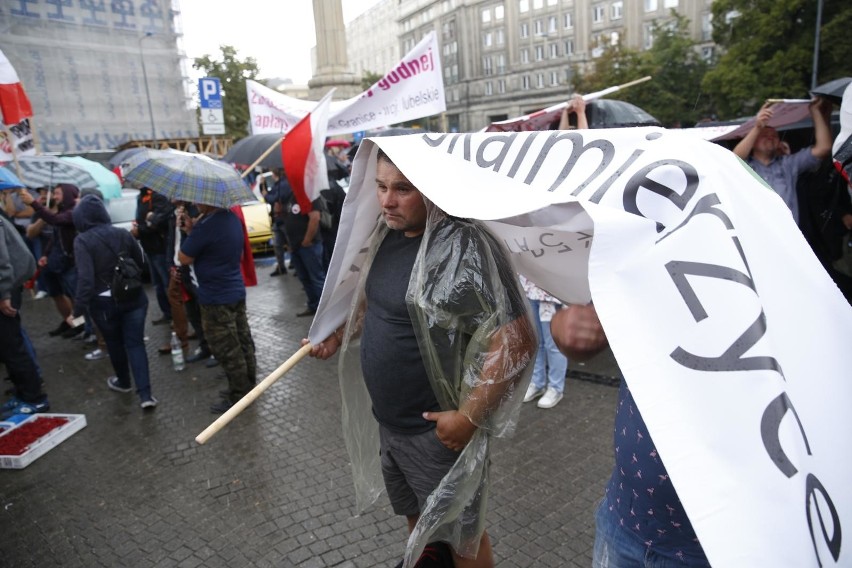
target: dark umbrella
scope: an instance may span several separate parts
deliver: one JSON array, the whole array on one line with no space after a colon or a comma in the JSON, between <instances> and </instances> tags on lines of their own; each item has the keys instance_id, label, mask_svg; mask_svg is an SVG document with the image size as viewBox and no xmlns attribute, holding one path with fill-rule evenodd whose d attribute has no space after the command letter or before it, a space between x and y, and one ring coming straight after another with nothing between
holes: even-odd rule
<instances>
[{"instance_id":1,"label":"dark umbrella","mask_svg":"<svg viewBox=\"0 0 852 568\"><path fill-rule=\"evenodd\" d=\"M115 152L108 160L109 169L113 169L128 161L129 158L140 152L151 149L144 147L131 147Z\"/></svg>"},{"instance_id":2,"label":"dark umbrella","mask_svg":"<svg viewBox=\"0 0 852 568\"><path fill-rule=\"evenodd\" d=\"M248 136L240 140L232 146L230 150L221 158L222 161L245 167L252 164L277 141L281 139L283 135L276 133L262 134ZM269 153L258 165L265 168L278 168L283 166L280 148L278 148Z\"/></svg>"},{"instance_id":3,"label":"dark umbrella","mask_svg":"<svg viewBox=\"0 0 852 568\"><path fill-rule=\"evenodd\" d=\"M852 77L846 77L830 81L817 87L811 91L811 94L821 96L829 99L835 104L840 105L842 100L843 94L850 82L852 82Z\"/></svg>"},{"instance_id":4,"label":"dark umbrella","mask_svg":"<svg viewBox=\"0 0 852 568\"><path fill-rule=\"evenodd\" d=\"M590 128L606 128L640 126L661 126L660 122L644 110L630 103L612 99L595 99L586 103L586 116ZM557 128L562 114L562 108L554 108L555 106L525 116L493 123L487 127L486 131L508 132L548 130Z\"/></svg>"}]
</instances>

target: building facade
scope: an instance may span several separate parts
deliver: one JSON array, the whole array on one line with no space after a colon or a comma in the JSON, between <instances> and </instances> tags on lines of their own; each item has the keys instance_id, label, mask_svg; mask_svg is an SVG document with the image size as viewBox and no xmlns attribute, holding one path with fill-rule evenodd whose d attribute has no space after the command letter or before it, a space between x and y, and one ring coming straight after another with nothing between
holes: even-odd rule
<instances>
[{"instance_id":1,"label":"building facade","mask_svg":"<svg viewBox=\"0 0 852 568\"><path fill-rule=\"evenodd\" d=\"M181 33L179 0L117 0L109 1L4 0L0 5L0 27L3 31L2 48L16 70L33 106L33 126L41 152L80 153L115 148L131 140L169 139L199 136L195 110L191 108L188 62L180 47Z\"/></svg>"},{"instance_id":2,"label":"building facade","mask_svg":"<svg viewBox=\"0 0 852 568\"><path fill-rule=\"evenodd\" d=\"M711 0L398 0L399 35L400 53L407 53L427 32L436 31L440 42L447 106L446 116L431 118L427 127L437 130L476 131L495 121L529 113L566 100L572 93L572 75L575 69L586 69L608 44L619 43L633 49L646 49L653 44L652 27L655 22L669 18L672 9L689 19L693 38L701 44L706 56L712 54L710 15Z\"/></svg>"},{"instance_id":3,"label":"building facade","mask_svg":"<svg viewBox=\"0 0 852 568\"><path fill-rule=\"evenodd\" d=\"M361 79L368 73L383 75L391 70L400 60L404 54L400 50L399 0L382 0L349 23L346 28L347 52L349 57L350 71Z\"/></svg>"}]
</instances>

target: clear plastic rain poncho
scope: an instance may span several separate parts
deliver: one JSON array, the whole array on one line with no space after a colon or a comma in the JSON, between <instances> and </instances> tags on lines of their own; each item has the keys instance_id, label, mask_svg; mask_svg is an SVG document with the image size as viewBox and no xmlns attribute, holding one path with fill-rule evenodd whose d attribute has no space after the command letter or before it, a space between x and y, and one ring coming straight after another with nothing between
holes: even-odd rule
<instances>
[{"instance_id":1,"label":"clear plastic rain poncho","mask_svg":"<svg viewBox=\"0 0 852 568\"><path fill-rule=\"evenodd\" d=\"M524 393L530 380L538 342L517 276L501 244L479 222L449 217L426 200L429 212L427 225L409 282L406 300L431 385L442 410L458 409L479 427L445 478L428 499L407 546L404 566L412 566L427 543L440 540L450 543L461 556L475 556L484 527L487 500L490 436L507 436L514 431ZM358 511L363 511L384 492L380 463L378 425L371 411L372 405L361 372L359 357L360 332L365 300L365 280L379 245L389 229L381 222L370 240L370 249L355 296L339 359L343 408L343 431L352 464Z\"/></svg>"}]
</instances>

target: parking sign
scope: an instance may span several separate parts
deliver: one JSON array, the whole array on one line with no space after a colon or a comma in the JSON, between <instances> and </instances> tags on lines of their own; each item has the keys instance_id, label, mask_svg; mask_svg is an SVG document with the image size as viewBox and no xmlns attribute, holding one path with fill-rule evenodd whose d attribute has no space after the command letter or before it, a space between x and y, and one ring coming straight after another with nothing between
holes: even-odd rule
<instances>
[{"instance_id":1,"label":"parking sign","mask_svg":"<svg viewBox=\"0 0 852 568\"><path fill-rule=\"evenodd\" d=\"M214 77L199 78L199 89L202 131L204 135L208 135L225 134L225 129L220 80Z\"/></svg>"}]
</instances>

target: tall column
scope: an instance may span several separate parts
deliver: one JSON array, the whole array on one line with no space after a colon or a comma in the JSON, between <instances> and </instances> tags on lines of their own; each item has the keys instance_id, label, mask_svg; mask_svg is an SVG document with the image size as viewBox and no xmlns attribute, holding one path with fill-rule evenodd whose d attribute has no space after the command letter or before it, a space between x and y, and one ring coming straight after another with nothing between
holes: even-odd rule
<instances>
[{"instance_id":1,"label":"tall column","mask_svg":"<svg viewBox=\"0 0 852 568\"><path fill-rule=\"evenodd\" d=\"M360 79L348 71L348 60L346 50L346 39L341 0L313 0L313 6L316 40L317 73L308 83L310 98L316 100L322 97L332 87L336 88L335 99L343 99L353 97L361 92Z\"/></svg>"}]
</instances>

